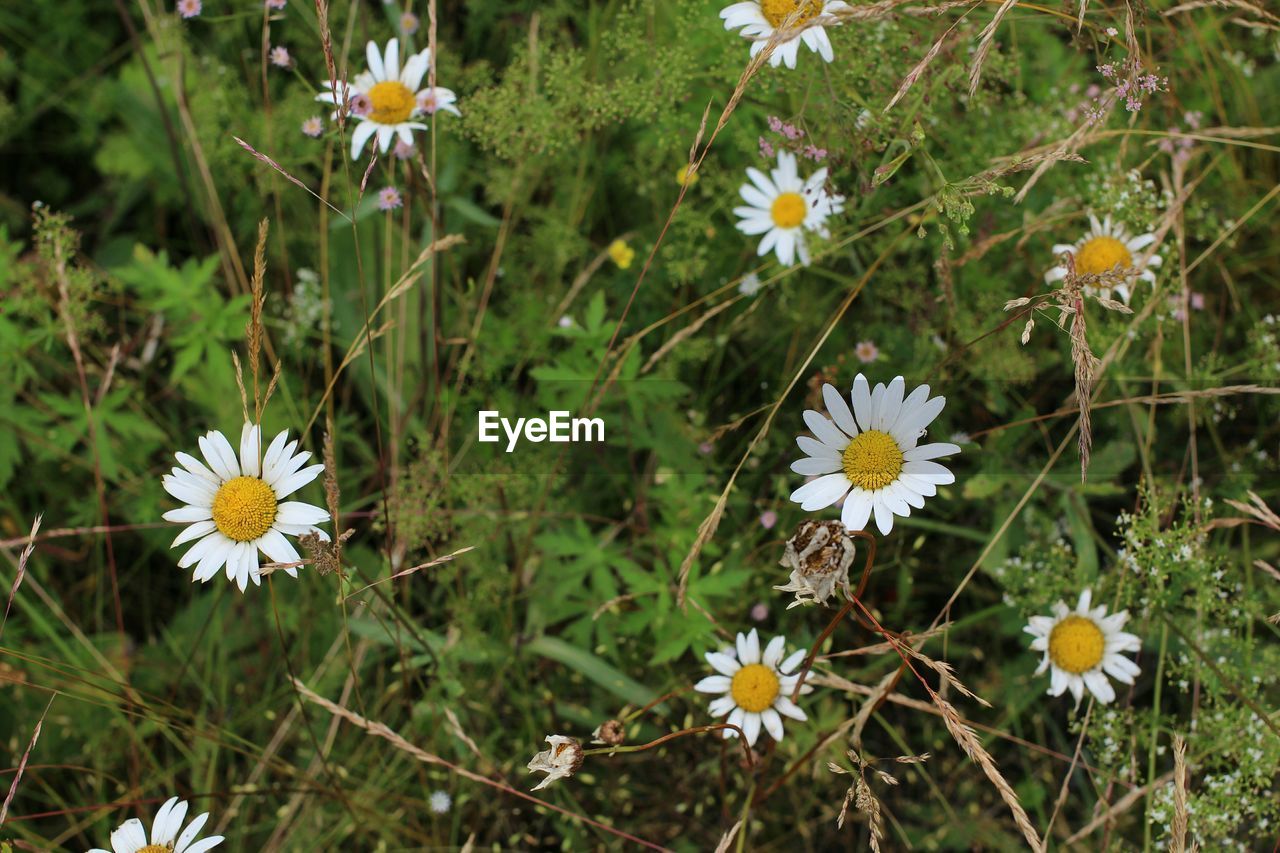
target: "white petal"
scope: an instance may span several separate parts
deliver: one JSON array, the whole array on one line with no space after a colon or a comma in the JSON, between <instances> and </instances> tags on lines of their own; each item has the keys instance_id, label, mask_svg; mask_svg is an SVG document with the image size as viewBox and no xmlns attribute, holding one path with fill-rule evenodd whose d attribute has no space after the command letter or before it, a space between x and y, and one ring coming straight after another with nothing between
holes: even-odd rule
<instances>
[{"instance_id":1,"label":"white petal","mask_svg":"<svg viewBox=\"0 0 1280 853\"><path fill-rule=\"evenodd\" d=\"M737 706L731 696L722 696L709 703L708 710L711 716L717 718L729 713Z\"/></svg>"},{"instance_id":2,"label":"white petal","mask_svg":"<svg viewBox=\"0 0 1280 853\"><path fill-rule=\"evenodd\" d=\"M202 507L211 507L217 491L210 484L178 469L173 469L180 474L185 474L186 479L181 479L172 473L162 476L162 488L172 496L187 505Z\"/></svg>"},{"instance_id":3,"label":"white petal","mask_svg":"<svg viewBox=\"0 0 1280 853\"><path fill-rule=\"evenodd\" d=\"M352 133L352 139L351 156L353 160L359 159L361 153L366 143L379 127L375 122L368 120L361 120Z\"/></svg>"},{"instance_id":4,"label":"white petal","mask_svg":"<svg viewBox=\"0 0 1280 853\"><path fill-rule=\"evenodd\" d=\"M802 722L807 720L807 716L804 711L792 702L789 697L780 695L775 701L773 706L780 714Z\"/></svg>"},{"instance_id":5,"label":"white petal","mask_svg":"<svg viewBox=\"0 0 1280 853\"><path fill-rule=\"evenodd\" d=\"M756 664L760 662L760 656L761 652L757 630L753 628L747 635L741 633L737 634L736 644L738 655L738 659L743 665Z\"/></svg>"},{"instance_id":6,"label":"white petal","mask_svg":"<svg viewBox=\"0 0 1280 853\"><path fill-rule=\"evenodd\" d=\"M761 662L767 667L772 669L776 669L778 664L782 659L785 648L785 636L776 636L767 645L764 651Z\"/></svg>"},{"instance_id":7,"label":"white petal","mask_svg":"<svg viewBox=\"0 0 1280 853\"><path fill-rule=\"evenodd\" d=\"M827 443L804 436L798 436L796 441L801 450L808 456L820 459L841 460L841 452Z\"/></svg>"},{"instance_id":8,"label":"white petal","mask_svg":"<svg viewBox=\"0 0 1280 853\"><path fill-rule=\"evenodd\" d=\"M851 392L852 407L859 426L864 430L870 429L872 413L870 385L864 375L858 374L854 380Z\"/></svg>"},{"instance_id":9,"label":"white petal","mask_svg":"<svg viewBox=\"0 0 1280 853\"><path fill-rule=\"evenodd\" d=\"M185 853L204 853L220 844L225 838L220 835L208 837L197 842L185 850ZM180 852L175 850L175 853Z\"/></svg>"},{"instance_id":10,"label":"white petal","mask_svg":"<svg viewBox=\"0 0 1280 853\"><path fill-rule=\"evenodd\" d=\"M301 558L295 548L279 531L271 528L255 542L256 547L262 551L272 562L279 563L299 562Z\"/></svg>"},{"instance_id":11,"label":"white petal","mask_svg":"<svg viewBox=\"0 0 1280 853\"><path fill-rule=\"evenodd\" d=\"M146 833L143 824L138 819L134 818L126 821L110 835L113 850L117 853L134 853L147 845Z\"/></svg>"},{"instance_id":12,"label":"white petal","mask_svg":"<svg viewBox=\"0 0 1280 853\"><path fill-rule=\"evenodd\" d=\"M223 534L215 531L207 537L205 541L212 539L217 541L217 546L207 552L195 567L192 576L193 581L206 582L217 574L223 567L234 551L235 543Z\"/></svg>"},{"instance_id":13,"label":"white petal","mask_svg":"<svg viewBox=\"0 0 1280 853\"><path fill-rule=\"evenodd\" d=\"M890 427L896 422L900 413L905 391L905 379L901 376L896 376L888 385L877 412L876 424L875 429L888 432Z\"/></svg>"},{"instance_id":14,"label":"white petal","mask_svg":"<svg viewBox=\"0 0 1280 853\"><path fill-rule=\"evenodd\" d=\"M324 464L318 464L303 469L279 481L272 487L278 500L285 498L311 482L324 470Z\"/></svg>"},{"instance_id":15,"label":"white petal","mask_svg":"<svg viewBox=\"0 0 1280 853\"><path fill-rule=\"evenodd\" d=\"M1082 675L1085 684L1098 701L1104 704L1112 702L1115 698L1115 691L1105 676L1097 670L1092 670Z\"/></svg>"},{"instance_id":16,"label":"white petal","mask_svg":"<svg viewBox=\"0 0 1280 853\"><path fill-rule=\"evenodd\" d=\"M740 729L742 728L744 719L746 713L741 707L736 707L729 716L726 721L729 725L736 726ZM738 731L731 729L724 729L724 735L725 739L738 737Z\"/></svg>"},{"instance_id":17,"label":"white petal","mask_svg":"<svg viewBox=\"0 0 1280 853\"><path fill-rule=\"evenodd\" d=\"M230 444L222 433L215 430L198 439L199 447L210 467L223 481L235 478L240 475L239 463Z\"/></svg>"},{"instance_id":18,"label":"white petal","mask_svg":"<svg viewBox=\"0 0 1280 853\"><path fill-rule=\"evenodd\" d=\"M314 525L329 520L329 515L328 511L307 503L296 501L286 501L277 506L276 523L291 525L297 524Z\"/></svg>"},{"instance_id":19,"label":"white petal","mask_svg":"<svg viewBox=\"0 0 1280 853\"><path fill-rule=\"evenodd\" d=\"M699 692L723 694L729 692L731 685L731 680L728 676L720 675L706 676L694 685L694 689Z\"/></svg>"},{"instance_id":20,"label":"white petal","mask_svg":"<svg viewBox=\"0 0 1280 853\"><path fill-rule=\"evenodd\" d=\"M187 523L208 520L212 518L210 507L185 506L178 509L168 511L162 514L163 519L170 522Z\"/></svg>"},{"instance_id":21,"label":"white petal","mask_svg":"<svg viewBox=\"0 0 1280 853\"><path fill-rule=\"evenodd\" d=\"M864 530L872 511L873 503L869 493L861 489L854 489L845 498L845 502L842 509L841 519L846 528L850 530Z\"/></svg>"},{"instance_id":22,"label":"white petal","mask_svg":"<svg viewBox=\"0 0 1280 853\"><path fill-rule=\"evenodd\" d=\"M366 46L366 57L368 68L376 80L383 81L387 79L381 54L375 42L369 41Z\"/></svg>"},{"instance_id":23,"label":"white petal","mask_svg":"<svg viewBox=\"0 0 1280 853\"><path fill-rule=\"evenodd\" d=\"M925 461L959 453L961 449L957 444L938 442L912 448L903 452L903 458L905 462L920 461Z\"/></svg>"},{"instance_id":24,"label":"white petal","mask_svg":"<svg viewBox=\"0 0 1280 853\"><path fill-rule=\"evenodd\" d=\"M222 484L219 477L192 455L180 451L174 454L179 464L192 474L202 479L207 481L216 487Z\"/></svg>"},{"instance_id":25,"label":"white petal","mask_svg":"<svg viewBox=\"0 0 1280 853\"><path fill-rule=\"evenodd\" d=\"M273 442L264 459L262 478L268 485L273 485L287 471L297 470L290 466L294 458L294 452L297 446L297 441L289 442L282 447L277 448L277 444L282 437L287 437L287 433L281 433ZM272 448L277 449L273 455Z\"/></svg>"},{"instance_id":26,"label":"white petal","mask_svg":"<svg viewBox=\"0 0 1280 853\"><path fill-rule=\"evenodd\" d=\"M849 489L850 483L843 473L833 473L821 476L814 480L801 486L791 494L790 499L794 502L800 503L805 511L813 511L827 507L839 500Z\"/></svg>"},{"instance_id":27,"label":"white petal","mask_svg":"<svg viewBox=\"0 0 1280 853\"><path fill-rule=\"evenodd\" d=\"M240 461L242 473L247 476L259 477L261 468L260 464L261 458L261 431L259 426L250 424L246 422L243 427L240 445Z\"/></svg>"},{"instance_id":28,"label":"white petal","mask_svg":"<svg viewBox=\"0 0 1280 853\"><path fill-rule=\"evenodd\" d=\"M882 499L873 499L873 512L876 524L882 535L887 535L891 532L893 524L893 514L885 505Z\"/></svg>"},{"instance_id":29,"label":"white petal","mask_svg":"<svg viewBox=\"0 0 1280 853\"><path fill-rule=\"evenodd\" d=\"M399 45L398 38L393 38L388 41L385 51L383 64L387 80L400 80L399 55Z\"/></svg>"},{"instance_id":30,"label":"white petal","mask_svg":"<svg viewBox=\"0 0 1280 853\"><path fill-rule=\"evenodd\" d=\"M760 716L765 729L775 742L782 740L784 735L783 725L780 717L778 711L773 708L769 708L761 712Z\"/></svg>"},{"instance_id":31,"label":"white petal","mask_svg":"<svg viewBox=\"0 0 1280 853\"><path fill-rule=\"evenodd\" d=\"M178 568L187 568L193 566L207 555L214 549L220 547L221 534L218 536L208 535L194 544L178 561Z\"/></svg>"},{"instance_id":32,"label":"white petal","mask_svg":"<svg viewBox=\"0 0 1280 853\"><path fill-rule=\"evenodd\" d=\"M822 393L825 405L836 425L850 437L857 436L859 432L853 414L843 396L835 387L825 383L822 387Z\"/></svg>"},{"instance_id":33,"label":"white petal","mask_svg":"<svg viewBox=\"0 0 1280 853\"><path fill-rule=\"evenodd\" d=\"M211 520L207 520L194 523L186 527L175 538L170 547L175 548L180 545L206 535L216 529L215 523Z\"/></svg>"},{"instance_id":34,"label":"white petal","mask_svg":"<svg viewBox=\"0 0 1280 853\"><path fill-rule=\"evenodd\" d=\"M917 408L909 412L904 410L902 414L892 426L891 432L900 443L912 445L918 440L921 433L940 413L946 402L945 397L940 396L932 398Z\"/></svg>"},{"instance_id":35,"label":"white petal","mask_svg":"<svg viewBox=\"0 0 1280 853\"><path fill-rule=\"evenodd\" d=\"M778 667L778 671L785 674L792 673L804 660L807 654L807 650L803 649L798 649L782 661Z\"/></svg>"},{"instance_id":36,"label":"white petal","mask_svg":"<svg viewBox=\"0 0 1280 853\"><path fill-rule=\"evenodd\" d=\"M836 451L843 451L850 441L849 435L845 433L829 420L816 411L806 410L802 417L808 427L821 442ZM853 420L850 413L849 421L853 426ZM855 430L852 434L856 435L856 424ZM839 399L839 393L835 395Z\"/></svg>"},{"instance_id":37,"label":"white petal","mask_svg":"<svg viewBox=\"0 0 1280 853\"><path fill-rule=\"evenodd\" d=\"M728 676L732 676L741 668L741 664L733 657L729 655L717 652L710 652L705 654L705 659L712 668L723 675Z\"/></svg>"},{"instance_id":38,"label":"white petal","mask_svg":"<svg viewBox=\"0 0 1280 853\"><path fill-rule=\"evenodd\" d=\"M793 472L807 476L829 474L842 470L842 463L839 459L807 457L793 462L790 467Z\"/></svg>"},{"instance_id":39,"label":"white petal","mask_svg":"<svg viewBox=\"0 0 1280 853\"><path fill-rule=\"evenodd\" d=\"M955 482L955 475L940 464L930 461L911 461L903 463L903 471L920 479L940 485L945 485Z\"/></svg>"},{"instance_id":40,"label":"white petal","mask_svg":"<svg viewBox=\"0 0 1280 853\"><path fill-rule=\"evenodd\" d=\"M761 726L761 717L759 713L745 713L742 729L749 745L754 746L758 739Z\"/></svg>"}]
</instances>

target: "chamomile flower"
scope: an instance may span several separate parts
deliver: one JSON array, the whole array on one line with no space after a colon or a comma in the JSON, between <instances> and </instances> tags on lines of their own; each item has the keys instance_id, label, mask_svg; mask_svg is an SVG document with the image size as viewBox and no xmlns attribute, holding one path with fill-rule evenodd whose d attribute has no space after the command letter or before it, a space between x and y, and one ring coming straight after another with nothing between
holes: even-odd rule
<instances>
[{"instance_id":1,"label":"chamomile flower","mask_svg":"<svg viewBox=\"0 0 1280 853\"><path fill-rule=\"evenodd\" d=\"M775 67L782 64L793 70L796 66L799 46L801 42L827 62L833 61L833 49L824 24L819 23L808 25L815 17L831 15L851 7L841 0L748 0L730 5L721 11L720 16L724 21L726 30L740 29L740 36L754 40L749 53L753 58L763 49L776 30L785 26L796 33L777 45L768 62Z\"/></svg>"},{"instance_id":2,"label":"chamomile flower","mask_svg":"<svg viewBox=\"0 0 1280 853\"><path fill-rule=\"evenodd\" d=\"M1051 677L1048 695L1059 696L1069 689L1078 705L1086 688L1101 704L1114 701L1116 694L1106 675L1126 684L1133 684L1141 669L1121 653L1139 651L1142 643L1137 636L1121 630L1129 618L1126 610L1108 616L1105 604L1091 609L1091 590L1086 589L1081 594L1074 612L1059 600L1053 607L1053 616L1032 616L1024 630L1036 638L1029 648L1045 653L1036 675L1050 669Z\"/></svg>"},{"instance_id":3,"label":"chamomile flower","mask_svg":"<svg viewBox=\"0 0 1280 853\"><path fill-rule=\"evenodd\" d=\"M327 510L303 502L282 500L314 480L325 467L321 464L304 467L311 452L295 453L298 441L288 442L288 431L281 431L262 454L260 426L244 424L238 456L223 433L214 430L197 440L205 463L182 451L175 454L180 465L163 477L163 488L186 506L164 513L165 520L189 525L176 537L171 547L198 540L177 562L182 569L194 566L193 581L206 582L225 566L226 576L245 591L249 581L260 586L258 551L274 562L291 563L302 559L285 537L316 533L326 540L329 536L313 526L330 520ZM297 577L296 568L288 568L288 575Z\"/></svg>"},{"instance_id":4,"label":"chamomile flower","mask_svg":"<svg viewBox=\"0 0 1280 853\"><path fill-rule=\"evenodd\" d=\"M1074 257L1076 274L1100 274L1116 269L1124 270L1135 268L1139 253L1156 241L1155 235L1149 232L1131 238L1122 226L1113 222L1109 215L1100 222L1095 215L1089 214L1090 230L1074 244L1059 244L1052 247L1055 256L1071 253ZM1139 270L1135 278L1154 284L1156 276L1153 268L1160 266L1163 258L1154 253ZM1045 276L1046 283L1053 283L1066 277L1068 271L1065 264L1059 264L1048 271ZM1131 295L1131 277L1124 282L1115 286L1114 291L1125 304L1129 303ZM1095 288L1101 298L1111 298L1112 287Z\"/></svg>"},{"instance_id":5,"label":"chamomile flower","mask_svg":"<svg viewBox=\"0 0 1280 853\"><path fill-rule=\"evenodd\" d=\"M795 473L816 477L793 492L790 497L807 511L819 510L843 500L841 519L848 530L863 530L872 516L882 535L891 532L894 516L908 517L912 508L923 508L926 497L935 496L938 486L953 483L956 477L935 459L961 452L954 443L917 444L945 404L944 396L929 398L929 385L920 386L904 398L905 382L901 375L872 389L867 379L858 373L851 389L852 408L834 386L824 383L822 392L831 420L814 410L806 410L802 418L816 437L798 436L797 443L806 456L790 465Z\"/></svg>"},{"instance_id":6,"label":"chamomile flower","mask_svg":"<svg viewBox=\"0 0 1280 853\"><path fill-rule=\"evenodd\" d=\"M762 651L756 628L748 634L737 633L736 650L706 653L706 660L718 674L705 677L693 686L699 692L724 694L710 703L709 710L713 718L728 715L726 722L740 728L751 746L755 745L762 727L777 742L784 737L782 715L802 722L807 720L806 713L790 700L800 674L794 672L804 660L806 650L800 649L783 659L786 641L784 636L774 637ZM724 729L724 738L737 737L735 729ZM812 692L812 687L806 684L800 691L805 694Z\"/></svg>"},{"instance_id":7,"label":"chamomile flower","mask_svg":"<svg viewBox=\"0 0 1280 853\"><path fill-rule=\"evenodd\" d=\"M407 58L404 65L400 65L398 39L392 38L381 54L372 40L366 45L366 57L369 69L346 84L346 96L348 104L362 97L367 100L367 109L359 111L353 108L350 112L359 122L352 133L352 158L357 159L370 138L375 137L380 150L385 154L396 137L407 144L413 144L413 130L428 130L425 124L412 120L415 115L430 111L424 106L424 102L448 105L434 107L458 113L452 105L457 98L451 90L440 88L420 88L430 64L430 50L426 49ZM315 100L339 106L343 97L343 83L339 80L336 95L329 81L325 81Z\"/></svg>"},{"instance_id":8,"label":"chamomile flower","mask_svg":"<svg viewBox=\"0 0 1280 853\"><path fill-rule=\"evenodd\" d=\"M203 853L221 844L224 839L220 834L196 841L199 833L209 818L209 813L198 814L184 830L182 826L188 810L188 804L173 796L161 806L153 820L149 842L143 823L136 818L128 820L113 832L110 838L112 850L108 851L98 848L91 849L88 853Z\"/></svg>"},{"instance_id":9,"label":"chamomile flower","mask_svg":"<svg viewBox=\"0 0 1280 853\"><path fill-rule=\"evenodd\" d=\"M765 234L756 251L761 257L774 250L781 264L790 266L798 254L801 264L808 265L810 257L805 241L804 231L810 231L826 237L828 233L825 223L828 217L843 210L844 196L828 193L824 187L829 172L825 167L817 170L807 179L803 180L798 176L796 156L791 152L781 151L777 153L777 165L768 176L754 168L747 168L748 182L741 187L740 194L748 206L734 207L733 214L741 218L736 227L746 235Z\"/></svg>"}]
</instances>

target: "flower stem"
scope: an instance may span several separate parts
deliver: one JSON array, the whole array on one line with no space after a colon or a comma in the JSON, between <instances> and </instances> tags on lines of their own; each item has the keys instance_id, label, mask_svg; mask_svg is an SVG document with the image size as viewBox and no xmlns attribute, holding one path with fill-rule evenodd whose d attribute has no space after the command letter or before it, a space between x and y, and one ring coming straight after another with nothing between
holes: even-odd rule
<instances>
[{"instance_id":1,"label":"flower stem","mask_svg":"<svg viewBox=\"0 0 1280 853\"><path fill-rule=\"evenodd\" d=\"M746 740L745 734L741 728L733 724L727 723L718 723L702 726L697 726L670 733L644 744L632 745L609 746L584 750L583 755L610 755L643 751L653 748L680 737L720 730L732 730L738 733L740 742L743 748L748 767L754 768L755 762L750 746Z\"/></svg>"}]
</instances>

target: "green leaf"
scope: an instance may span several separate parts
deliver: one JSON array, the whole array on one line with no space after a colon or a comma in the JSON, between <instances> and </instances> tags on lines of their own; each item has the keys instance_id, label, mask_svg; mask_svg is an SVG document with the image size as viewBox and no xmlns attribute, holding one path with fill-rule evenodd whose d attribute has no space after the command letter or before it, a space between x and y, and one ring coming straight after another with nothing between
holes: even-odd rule
<instances>
[{"instance_id":1,"label":"green leaf","mask_svg":"<svg viewBox=\"0 0 1280 853\"><path fill-rule=\"evenodd\" d=\"M630 704L638 706L646 705L658 696L654 691L629 677L593 654L556 638L543 635L534 640L525 647L535 653L574 669L589 679ZM665 708L660 704L657 708L665 713Z\"/></svg>"}]
</instances>

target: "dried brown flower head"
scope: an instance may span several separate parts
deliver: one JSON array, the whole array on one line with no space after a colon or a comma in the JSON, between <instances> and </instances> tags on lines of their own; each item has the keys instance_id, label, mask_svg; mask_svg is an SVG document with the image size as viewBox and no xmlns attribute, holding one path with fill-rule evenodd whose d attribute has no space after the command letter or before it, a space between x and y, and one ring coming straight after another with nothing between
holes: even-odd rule
<instances>
[{"instance_id":1,"label":"dried brown flower head","mask_svg":"<svg viewBox=\"0 0 1280 853\"><path fill-rule=\"evenodd\" d=\"M604 744L610 746L619 746L625 741L625 725L617 719L610 719L601 724L593 733L593 742Z\"/></svg>"},{"instance_id":2,"label":"dried brown flower head","mask_svg":"<svg viewBox=\"0 0 1280 853\"><path fill-rule=\"evenodd\" d=\"M542 789L558 779L571 777L580 769L584 756L583 748L576 739L560 735L548 735L545 740L549 745L548 749L538 752L530 761L527 766L530 772L543 772L548 775L537 785L532 790Z\"/></svg>"},{"instance_id":3,"label":"dried brown flower head","mask_svg":"<svg viewBox=\"0 0 1280 853\"><path fill-rule=\"evenodd\" d=\"M803 604L826 603L827 599L841 590L849 596L849 570L853 563L855 554L854 538L850 536L842 523L836 520L820 521L811 520L800 523L795 533L787 542L780 564L792 571L788 584L773 587L782 592L794 592L796 597L787 609Z\"/></svg>"}]
</instances>

